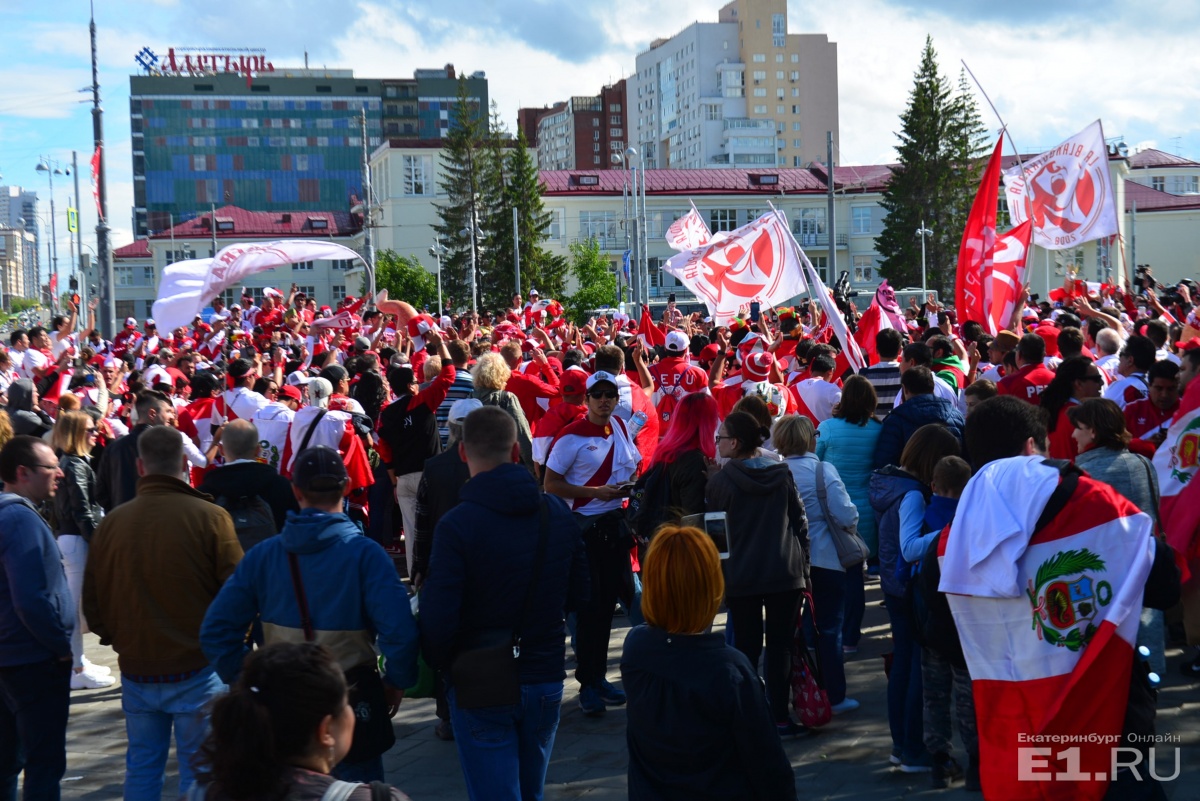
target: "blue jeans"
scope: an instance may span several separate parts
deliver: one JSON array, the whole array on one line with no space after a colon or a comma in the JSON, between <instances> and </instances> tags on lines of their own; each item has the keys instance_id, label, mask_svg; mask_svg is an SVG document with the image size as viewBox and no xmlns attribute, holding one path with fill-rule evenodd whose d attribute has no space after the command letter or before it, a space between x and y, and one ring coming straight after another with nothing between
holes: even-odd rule
<instances>
[{"instance_id":1,"label":"blue jeans","mask_svg":"<svg viewBox=\"0 0 1200 801\"><path fill-rule=\"evenodd\" d=\"M842 640L844 646L857 648L861 639L863 619L865 612L864 566L860 564L847 568L844 575L846 583Z\"/></svg>"},{"instance_id":2,"label":"blue jeans","mask_svg":"<svg viewBox=\"0 0 1200 801\"><path fill-rule=\"evenodd\" d=\"M122 683L122 708L125 715L128 744L126 759L125 801L160 801L165 781L165 769L173 727L180 775L178 795L183 796L194 781L193 758L205 738L208 728L208 704L215 697L226 690L226 686L211 668L206 668L197 675L179 683L139 683L124 679Z\"/></svg>"},{"instance_id":3,"label":"blue jeans","mask_svg":"<svg viewBox=\"0 0 1200 801\"><path fill-rule=\"evenodd\" d=\"M520 704L467 710L458 708L454 688L448 691L456 744L469 796L472 801L541 801L547 769L558 725L563 688L562 681L522 685Z\"/></svg>"},{"instance_id":4,"label":"blue jeans","mask_svg":"<svg viewBox=\"0 0 1200 801\"><path fill-rule=\"evenodd\" d=\"M893 646L893 658L887 691L888 718L894 748L898 749L904 764L920 763L926 759L923 735L923 692L921 668L921 648L914 639L904 598L884 593L885 606L891 623Z\"/></svg>"},{"instance_id":5,"label":"blue jeans","mask_svg":"<svg viewBox=\"0 0 1200 801\"><path fill-rule=\"evenodd\" d=\"M50 661L0 668L0 801L17 801L18 776L24 770L24 798L57 801L60 797L60 782L66 770L65 737L69 711L71 661Z\"/></svg>"},{"instance_id":6,"label":"blue jeans","mask_svg":"<svg viewBox=\"0 0 1200 801\"><path fill-rule=\"evenodd\" d=\"M846 696L846 682L842 652L842 634L846 581L844 572L812 566L811 571L811 585L813 594L812 617L815 621L816 639L820 668L829 700L833 705L842 702Z\"/></svg>"}]
</instances>

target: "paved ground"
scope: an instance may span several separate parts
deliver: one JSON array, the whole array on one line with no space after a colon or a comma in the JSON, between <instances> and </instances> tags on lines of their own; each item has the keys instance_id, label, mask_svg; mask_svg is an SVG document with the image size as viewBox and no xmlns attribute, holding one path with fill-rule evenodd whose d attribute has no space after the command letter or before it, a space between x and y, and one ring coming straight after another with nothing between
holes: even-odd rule
<instances>
[{"instance_id":1,"label":"paved ground","mask_svg":"<svg viewBox=\"0 0 1200 801\"><path fill-rule=\"evenodd\" d=\"M850 695L862 703L860 710L838 717L815 737L790 741L785 746L794 767L801 799L888 799L903 798L980 799L957 786L946 792L928 789L928 775L906 776L886 765L890 747L885 708L885 684L881 655L888 649L886 620L877 583L868 587L867 633L857 656L847 666ZM568 679L561 723L549 771L546 798L550 801L577 799L612 801L626 798L625 714L619 708L611 709L603 720L583 718L575 703L577 685ZM64 799L119 799L123 772L124 732L118 688L74 693L68 740L68 768L63 789ZM466 798L454 745L433 738L434 706L431 700L407 700L395 720L398 743L384 758L389 780L417 801ZM1181 736L1180 776L1164 786L1171 801L1200 801L1200 684L1188 684L1177 674L1181 653L1171 650L1160 704L1158 732ZM617 617L610 652L610 679L619 680L618 660L628 621ZM88 635L88 658L116 669L115 655ZM1160 776L1172 774L1174 755L1169 746L1159 750ZM167 799L173 799L174 763L170 764Z\"/></svg>"}]
</instances>

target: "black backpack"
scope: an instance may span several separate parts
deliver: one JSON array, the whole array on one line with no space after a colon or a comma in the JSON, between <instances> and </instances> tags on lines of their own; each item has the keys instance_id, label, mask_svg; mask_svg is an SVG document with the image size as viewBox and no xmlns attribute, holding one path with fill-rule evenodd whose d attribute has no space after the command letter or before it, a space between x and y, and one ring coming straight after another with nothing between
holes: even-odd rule
<instances>
[{"instance_id":1,"label":"black backpack","mask_svg":"<svg viewBox=\"0 0 1200 801\"><path fill-rule=\"evenodd\" d=\"M627 519L636 539L644 543L648 542L659 526L673 518L670 507L670 499L671 485L668 464L658 464L639 478L630 493L627 514Z\"/></svg>"},{"instance_id":2,"label":"black backpack","mask_svg":"<svg viewBox=\"0 0 1200 801\"><path fill-rule=\"evenodd\" d=\"M946 595L939 591L940 567L938 556L939 534L929 545L919 564L919 570L907 584L905 596L914 638L919 645L929 649L957 667L965 668L966 664L958 633ZM1047 525L1064 508L1077 487L1082 470L1066 460L1045 459L1043 463L1058 468L1060 475L1060 481L1039 517L1031 538Z\"/></svg>"},{"instance_id":3,"label":"black backpack","mask_svg":"<svg viewBox=\"0 0 1200 801\"><path fill-rule=\"evenodd\" d=\"M216 498L216 504L226 510L232 519L237 536L244 552L248 552L253 546L277 534L274 515L269 505L258 495L235 496L223 495Z\"/></svg>"}]
</instances>

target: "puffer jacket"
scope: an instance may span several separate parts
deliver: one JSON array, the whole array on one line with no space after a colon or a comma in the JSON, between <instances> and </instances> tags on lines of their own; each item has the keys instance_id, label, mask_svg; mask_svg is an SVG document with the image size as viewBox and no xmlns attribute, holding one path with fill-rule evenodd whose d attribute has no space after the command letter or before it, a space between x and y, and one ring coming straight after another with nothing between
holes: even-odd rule
<instances>
[{"instance_id":1,"label":"puffer jacket","mask_svg":"<svg viewBox=\"0 0 1200 801\"><path fill-rule=\"evenodd\" d=\"M19 379L8 388L8 403L5 409L9 416L15 436L26 435L41 437L53 428L53 421L41 410L33 405L34 385L29 379Z\"/></svg>"},{"instance_id":2,"label":"puffer jacket","mask_svg":"<svg viewBox=\"0 0 1200 801\"><path fill-rule=\"evenodd\" d=\"M709 512L726 512L730 554L724 563L727 596L732 597L780 593L805 587L808 570L809 548L807 515L787 465L764 457L757 457L746 460L731 460L709 479L706 489L706 507Z\"/></svg>"},{"instance_id":3,"label":"puffer jacket","mask_svg":"<svg viewBox=\"0 0 1200 801\"><path fill-rule=\"evenodd\" d=\"M962 444L965 420L955 405L948 400L930 394L910 397L892 410L883 422L882 429L876 448L873 465L877 469L899 463L901 454L910 437L922 426L933 423L945 425Z\"/></svg>"},{"instance_id":4,"label":"puffer jacket","mask_svg":"<svg viewBox=\"0 0 1200 801\"><path fill-rule=\"evenodd\" d=\"M900 521L899 517L901 501L910 492L919 492L927 499L930 493L928 488L913 476L894 464L872 473L870 480L870 503L876 514L878 530L878 552L880 567L880 577L883 590L886 594L899 597L904 595L905 588L896 577L897 562L902 558L900 552Z\"/></svg>"},{"instance_id":5,"label":"puffer jacket","mask_svg":"<svg viewBox=\"0 0 1200 801\"><path fill-rule=\"evenodd\" d=\"M869 502L869 487L875 450L882 429L881 424L873 419L861 426L836 418L831 418L819 424L816 454L820 460L835 467L851 500L857 509L859 517L857 530L868 546L872 556L877 555L878 543L875 513Z\"/></svg>"},{"instance_id":6,"label":"puffer jacket","mask_svg":"<svg viewBox=\"0 0 1200 801\"><path fill-rule=\"evenodd\" d=\"M55 517L57 522L57 535L78 535L90 543L93 533L103 518L104 512L96 497L96 476L87 459L78 455L63 454L58 464L64 475L54 496Z\"/></svg>"}]
</instances>

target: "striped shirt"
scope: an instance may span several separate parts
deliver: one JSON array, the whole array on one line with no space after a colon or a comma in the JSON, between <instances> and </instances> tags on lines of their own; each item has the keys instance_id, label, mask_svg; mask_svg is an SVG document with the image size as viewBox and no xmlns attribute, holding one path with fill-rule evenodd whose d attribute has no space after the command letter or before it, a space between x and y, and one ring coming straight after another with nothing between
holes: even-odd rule
<instances>
[{"instance_id":1,"label":"striped shirt","mask_svg":"<svg viewBox=\"0 0 1200 801\"><path fill-rule=\"evenodd\" d=\"M888 362L874 365L860 370L859 375L869 380L876 390L877 398L876 417L883 418L892 410L900 393L901 387L901 376L898 362Z\"/></svg>"},{"instance_id":2,"label":"striped shirt","mask_svg":"<svg viewBox=\"0 0 1200 801\"><path fill-rule=\"evenodd\" d=\"M448 419L450 408L456 401L472 397L473 389L473 379L470 373L463 369L457 369L454 381L448 390L445 398L435 411L436 422L439 432L443 449L447 446L449 438Z\"/></svg>"}]
</instances>

